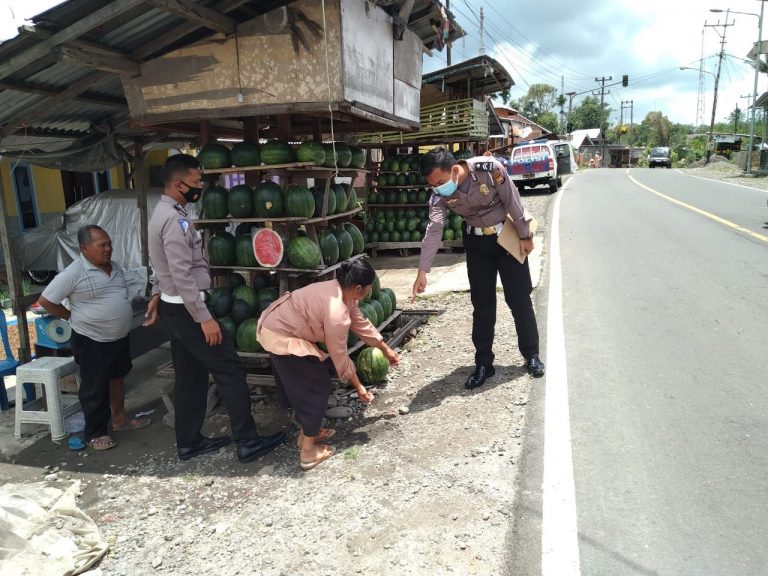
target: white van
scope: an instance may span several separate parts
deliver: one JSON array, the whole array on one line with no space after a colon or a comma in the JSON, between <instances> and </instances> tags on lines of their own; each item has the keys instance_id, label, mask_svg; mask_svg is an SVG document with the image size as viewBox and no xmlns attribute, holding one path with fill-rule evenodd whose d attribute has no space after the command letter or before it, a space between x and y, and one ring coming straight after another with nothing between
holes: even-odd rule
<instances>
[{"instance_id":1,"label":"white van","mask_svg":"<svg viewBox=\"0 0 768 576\"><path fill-rule=\"evenodd\" d=\"M510 161L508 165L508 173L518 189L522 191L525 188L546 185L553 194L562 184L562 176L573 172L575 164L573 160L572 151L569 142L542 139L520 143L512 149Z\"/></svg>"}]
</instances>

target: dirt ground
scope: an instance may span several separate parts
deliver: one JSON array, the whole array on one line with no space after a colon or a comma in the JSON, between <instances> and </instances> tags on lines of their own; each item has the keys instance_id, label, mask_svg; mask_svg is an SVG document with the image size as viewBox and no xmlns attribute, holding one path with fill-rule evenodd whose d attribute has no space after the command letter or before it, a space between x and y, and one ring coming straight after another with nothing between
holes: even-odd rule
<instances>
[{"instance_id":1,"label":"dirt ground","mask_svg":"<svg viewBox=\"0 0 768 576\"><path fill-rule=\"evenodd\" d=\"M19 341L18 328L15 324L12 326L8 326L8 336L11 350L14 356L18 358ZM32 349L34 350L34 346L36 342L36 333L34 323L29 322L28 325L30 341ZM6 359L5 350L0 346L0 360Z\"/></svg>"},{"instance_id":2,"label":"dirt ground","mask_svg":"<svg viewBox=\"0 0 768 576\"><path fill-rule=\"evenodd\" d=\"M38 481L55 471L52 481L62 486L80 478L84 487L80 505L96 522L111 549L99 565L102 575L290 575L385 574L390 575L505 574L506 542L511 526L529 387L541 384L525 373L510 312L498 292L496 336L496 375L481 388L470 392L462 386L472 370L474 352L470 338L472 309L468 293L450 293L419 300L414 306L400 301L403 308L440 309L443 313L430 319L402 348L401 364L376 391L374 403L367 407L344 395L333 395L332 402L353 407L353 417L335 421L337 455L311 472L300 472L294 432L277 409L269 389L257 390L253 397L255 417L263 433L285 428L290 440L268 456L246 465L238 464L232 446L182 464L176 457L173 432L160 422L165 411L159 400L147 408L157 408L152 426L139 431L116 433L117 450L74 453L45 439L0 466L0 482ZM222 408L205 424L207 433L226 433L228 423ZM549 196L536 196L525 203L543 224Z\"/></svg>"}]
</instances>

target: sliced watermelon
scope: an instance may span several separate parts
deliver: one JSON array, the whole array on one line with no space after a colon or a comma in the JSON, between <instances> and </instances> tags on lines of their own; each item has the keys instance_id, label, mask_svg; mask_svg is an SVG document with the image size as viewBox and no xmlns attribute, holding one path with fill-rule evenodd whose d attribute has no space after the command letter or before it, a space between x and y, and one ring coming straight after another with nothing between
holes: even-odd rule
<instances>
[{"instance_id":1,"label":"sliced watermelon","mask_svg":"<svg viewBox=\"0 0 768 576\"><path fill-rule=\"evenodd\" d=\"M282 240L278 233L269 228L260 228L253 236L253 246L256 259L259 265L263 267L275 267L279 265L283 258L284 249Z\"/></svg>"}]
</instances>

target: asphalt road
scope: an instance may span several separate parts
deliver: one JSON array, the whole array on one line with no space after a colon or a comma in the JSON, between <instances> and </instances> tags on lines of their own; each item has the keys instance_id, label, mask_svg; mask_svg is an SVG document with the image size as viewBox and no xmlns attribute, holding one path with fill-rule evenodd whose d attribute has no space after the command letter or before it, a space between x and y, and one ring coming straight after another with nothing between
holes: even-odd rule
<instances>
[{"instance_id":1,"label":"asphalt road","mask_svg":"<svg viewBox=\"0 0 768 576\"><path fill-rule=\"evenodd\" d=\"M640 575L687 576L765 576L768 572L768 260L768 192L692 178L674 170L608 169L579 173L564 191L560 208L560 245L562 268L562 301L580 573L587 576ZM509 543L511 575L541 574L541 481L544 440L543 386L532 396L525 464L517 520Z\"/></svg>"}]
</instances>

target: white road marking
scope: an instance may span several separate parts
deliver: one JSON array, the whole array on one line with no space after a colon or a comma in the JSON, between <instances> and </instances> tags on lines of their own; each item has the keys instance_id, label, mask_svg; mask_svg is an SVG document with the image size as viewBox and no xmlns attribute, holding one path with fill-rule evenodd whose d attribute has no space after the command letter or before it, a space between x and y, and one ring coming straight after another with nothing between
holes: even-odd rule
<instances>
[{"instance_id":1,"label":"white road marking","mask_svg":"<svg viewBox=\"0 0 768 576\"><path fill-rule=\"evenodd\" d=\"M713 178L709 178L702 176L694 175L686 172L676 168L676 172L677 172L686 176L693 178L714 182L718 182L732 186L753 190L765 193L768 193L768 190L761 188L754 187L736 183L730 182L724 180Z\"/></svg>"},{"instance_id":2,"label":"white road marking","mask_svg":"<svg viewBox=\"0 0 768 576\"><path fill-rule=\"evenodd\" d=\"M542 576L580 576L577 520L571 439L562 296L562 276L559 237L559 218L562 195L571 183L570 178L555 201L549 250L550 266L547 331L547 367L545 397L545 431L544 454L542 540Z\"/></svg>"}]
</instances>

